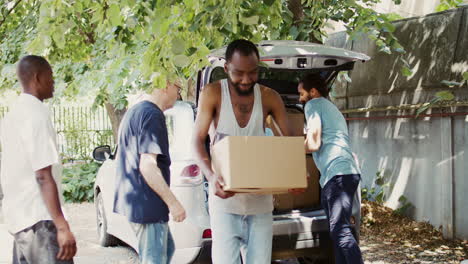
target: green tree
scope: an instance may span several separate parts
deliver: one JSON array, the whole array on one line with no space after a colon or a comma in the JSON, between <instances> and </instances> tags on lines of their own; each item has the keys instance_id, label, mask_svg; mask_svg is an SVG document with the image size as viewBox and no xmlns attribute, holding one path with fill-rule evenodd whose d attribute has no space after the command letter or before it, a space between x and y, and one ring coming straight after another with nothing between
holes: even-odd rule
<instances>
[{"instance_id":1,"label":"green tree","mask_svg":"<svg viewBox=\"0 0 468 264\"><path fill-rule=\"evenodd\" d=\"M445 11L450 9L457 8L466 2L467 1L461 0L441 0L439 5L436 8L436 12L438 12Z\"/></svg>"},{"instance_id":2,"label":"green tree","mask_svg":"<svg viewBox=\"0 0 468 264\"><path fill-rule=\"evenodd\" d=\"M321 43L326 36L324 29L333 21L344 22L349 37L354 38L365 34L375 42L383 53L405 52L393 34L395 27L391 22L392 16L375 12L371 7L380 0L215 0L169 0L165 1L123 0L46 0L40 1L16 0L3 2L0 7L0 45L2 52L0 56L0 89L15 86L14 64L23 54L32 53L46 56L53 63L59 95L72 98L85 91L94 96L95 105L105 105L111 118L115 132L127 106L127 96L131 91L165 87L166 80L189 80L194 78L196 70L208 64L207 57L211 49L218 48L237 38L245 38L253 41L282 39L299 40ZM401 0L393 0L398 4Z\"/></svg>"}]
</instances>

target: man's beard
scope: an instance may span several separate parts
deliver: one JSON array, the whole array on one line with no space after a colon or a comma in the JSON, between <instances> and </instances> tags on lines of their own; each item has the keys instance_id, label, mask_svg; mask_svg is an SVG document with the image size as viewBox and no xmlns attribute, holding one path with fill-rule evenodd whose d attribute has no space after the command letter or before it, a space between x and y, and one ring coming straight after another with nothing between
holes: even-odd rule
<instances>
[{"instance_id":1,"label":"man's beard","mask_svg":"<svg viewBox=\"0 0 468 264\"><path fill-rule=\"evenodd\" d=\"M254 82L248 90L242 90L239 85L233 82L229 76L228 79L229 83L233 86L236 92L239 96L248 96L252 94L253 94L254 90L255 83Z\"/></svg>"},{"instance_id":2,"label":"man's beard","mask_svg":"<svg viewBox=\"0 0 468 264\"><path fill-rule=\"evenodd\" d=\"M314 99L309 95L308 94L306 101L300 101L300 102L303 107L303 109L305 109L305 105L311 100Z\"/></svg>"}]
</instances>

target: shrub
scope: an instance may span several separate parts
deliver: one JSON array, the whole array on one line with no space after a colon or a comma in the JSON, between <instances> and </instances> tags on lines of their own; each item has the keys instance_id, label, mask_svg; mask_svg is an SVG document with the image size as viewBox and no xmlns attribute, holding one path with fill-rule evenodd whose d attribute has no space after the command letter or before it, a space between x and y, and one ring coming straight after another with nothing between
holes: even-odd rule
<instances>
[{"instance_id":1,"label":"shrub","mask_svg":"<svg viewBox=\"0 0 468 264\"><path fill-rule=\"evenodd\" d=\"M92 202L94 197L93 188L97 172L101 164L95 162L86 163L73 165L69 167L64 168L62 181L63 191L64 198L66 202Z\"/></svg>"}]
</instances>

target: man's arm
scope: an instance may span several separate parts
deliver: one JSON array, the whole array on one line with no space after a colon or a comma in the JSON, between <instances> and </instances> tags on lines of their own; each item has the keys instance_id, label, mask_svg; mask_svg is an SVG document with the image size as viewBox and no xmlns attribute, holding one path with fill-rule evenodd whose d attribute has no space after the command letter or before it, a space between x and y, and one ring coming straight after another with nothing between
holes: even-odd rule
<instances>
[{"instance_id":1,"label":"man's arm","mask_svg":"<svg viewBox=\"0 0 468 264\"><path fill-rule=\"evenodd\" d=\"M162 174L157 164L157 154L140 154L140 162L139 167L142 175L146 182L154 192L158 194L168 207L174 221L177 222L182 222L186 217L186 213L183 207L172 192L164 179Z\"/></svg>"},{"instance_id":2,"label":"man's arm","mask_svg":"<svg viewBox=\"0 0 468 264\"><path fill-rule=\"evenodd\" d=\"M197 116L195 121L194 132L192 139L193 140L192 144L194 149L195 158L198 165L207 179L215 188L215 194L222 198L227 198L233 196L234 193L223 191L222 186L223 182L222 178L218 176L213 172L210 159L206 149L205 144L210 126L213 120L216 109L216 102L219 98L219 94L217 94L215 90L217 88L211 85L207 85L201 94Z\"/></svg>"},{"instance_id":3,"label":"man's arm","mask_svg":"<svg viewBox=\"0 0 468 264\"><path fill-rule=\"evenodd\" d=\"M321 145L321 139L322 127L321 120L318 114L313 114L308 118L307 123L307 136L305 142L305 146L306 152L314 152L318 151Z\"/></svg>"},{"instance_id":4,"label":"man's arm","mask_svg":"<svg viewBox=\"0 0 468 264\"><path fill-rule=\"evenodd\" d=\"M52 165L44 168L40 169L35 172L37 182L39 186L42 197L47 208L57 229L57 238L60 249L56 259L63 260L71 260L75 254L77 250L75 238L71 232L68 224L64 217L60 204L57 186L52 174Z\"/></svg>"},{"instance_id":5,"label":"man's arm","mask_svg":"<svg viewBox=\"0 0 468 264\"><path fill-rule=\"evenodd\" d=\"M270 88L266 88L266 94L265 98L267 103L270 110L270 113L281 130L283 136L287 136L291 135L291 128L290 128L285 107L280 95L277 92Z\"/></svg>"}]
</instances>

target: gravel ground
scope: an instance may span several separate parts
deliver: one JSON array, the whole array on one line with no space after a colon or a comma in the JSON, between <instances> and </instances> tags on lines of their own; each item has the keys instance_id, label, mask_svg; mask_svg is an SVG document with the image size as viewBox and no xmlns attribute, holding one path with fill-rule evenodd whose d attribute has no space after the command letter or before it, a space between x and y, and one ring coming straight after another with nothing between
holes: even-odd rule
<instances>
[{"instance_id":1,"label":"gravel ground","mask_svg":"<svg viewBox=\"0 0 468 264\"><path fill-rule=\"evenodd\" d=\"M458 263L465 258L468 258L468 241L446 241L437 236L437 231L430 229L431 243L424 242L418 243L414 239L420 239L417 235L408 234L400 239L395 239L396 236L389 235L389 232L397 232L392 225L386 224L387 232L382 232L375 223L379 223L379 217L383 218L397 226L402 227L401 219L389 221L386 213L376 213L374 208L373 225L369 225L368 211L363 211L364 218L361 236L361 248L366 264L392 264L415 263L427 264ZM72 229L76 237L78 245L78 251L75 260L75 264L99 264L103 263L134 264L138 263L137 254L133 249L124 246L105 248L98 245L97 240L94 205L89 203L69 204L65 206ZM11 258L11 237L7 234L0 214L0 264L8 263ZM426 225L417 223L406 219L407 223L412 223L411 229L421 232L430 227ZM288 264L297 263L294 259L275 263ZM406 230L399 230L403 232L412 233ZM362 206L368 210L367 205ZM372 207L379 208L376 204Z\"/></svg>"},{"instance_id":2,"label":"gravel ground","mask_svg":"<svg viewBox=\"0 0 468 264\"><path fill-rule=\"evenodd\" d=\"M67 213L72 230L77 240L78 251L75 260L75 264L96 264L100 263L119 264L138 264L138 257L135 251L129 247L123 247L125 246L103 248L99 245L97 240L96 221L96 216L94 204L90 203L84 203L80 204L66 204L65 209Z\"/></svg>"}]
</instances>

